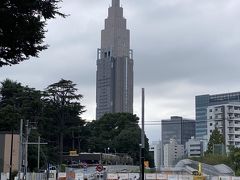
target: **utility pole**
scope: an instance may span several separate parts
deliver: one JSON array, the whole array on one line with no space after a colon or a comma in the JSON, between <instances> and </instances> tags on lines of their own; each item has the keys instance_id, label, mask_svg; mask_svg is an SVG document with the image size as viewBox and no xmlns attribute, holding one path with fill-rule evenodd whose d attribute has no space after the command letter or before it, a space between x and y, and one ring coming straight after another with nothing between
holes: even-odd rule
<instances>
[{"instance_id":1,"label":"utility pole","mask_svg":"<svg viewBox=\"0 0 240 180\"><path fill-rule=\"evenodd\" d=\"M39 135L38 138L38 142L29 142L26 144L31 145L38 145L38 163L37 161L38 171L40 167L40 145L46 145L49 143L41 143L41 139Z\"/></svg>"},{"instance_id":2,"label":"utility pole","mask_svg":"<svg viewBox=\"0 0 240 180\"><path fill-rule=\"evenodd\" d=\"M38 137L38 142L30 142L27 144L32 145L38 145L38 160L37 165L39 171L40 168L40 145L46 145L49 143L41 143L41 139L39 135Z\"/></svg>"},{"instance_id":3,"label":"utility pole","mask_svg":"<svg viewBox=\"0 0 240 180\"><path fill-rule=\"evenodd\" d=\"M11 148L10 152L11 150L10 155L10 164L9 177L10 180L12 179L12 163L13 149L13 130L12 128L11 135Z\"/></svg>"},{"instance_id":4,"label":"utility pole","mask_svg":"<svg viewBox=\"0 0 240 180\"><path fill-rule=\"evenodd\" d=\"M37 166L39 172L40 166L40 136L38 136L38 157Z\"/></svg>"},{"instance_id":5,"label":"utility pole","mask_svg":"<svg viewBox=\"0 0 240 180\"><path fill-rule=\"evenodd\" d=\"M144 109L145 97L144 88L142 88L142 122L141 137L141 170L140 168L141 174L141 180L144 180L144 158L145 154L144 156L145 146L145 140L144 125Z\"/></svg>"},{"instance_id":6,"label":"utility pole","mask_svg":"<svg viewBox=\"0 0 240 180\"><path fill-rule=\"evenodd\" d=\"M22 141L23 127L23 119L21 119L20 122L20 128L19 143L19 156L18 171L18 180L22 179L21 178L21 174L22 162Z\"/></svg>"},{"instance_id":7,"label":"utility pole","mask_svg":"<svg viewBox=\"0 0 240 180\"><path fill-rule=\"evenodd\" d=\"M38 171L40 167L40 145L45 145L49 143L41 143L40 135L38 138L38 142L28 142L30 132L31 128L36 128L32 126L29 126L29 120L27 120L25 127L26 127L25 134L25 141L23 144L23 121L21 118L20 131L20 139L19 156L19 167L18 180L21 180L21 175L22 159L23 159L22 154L23 150L22 149L23 145L25 145L25 150L24 148L25 153L24 160L24 174L25 180L28 180L27 174L28 166L28 145L38 145L38 162L37 167L38 165Z\"/></svg>"},{"instance_id":8,"label":"utility pole","mask_svg":"<svg viewBox=\"0 0 240 180\"><path fill-rule=\"evenodd\" d=\"M24 163L25 167L24 165L25 169L24 167L25 180L28 180L27 175L28 161L28 143L29 129L29 120L27 120L26 129L26 135L25 150L25 162Z\"/></svg>"},{"instance_id":9,"label":"utility pole","mask_svg":"<svg viewBox=\"0 0 240 180\"><path fill-rule=\"evenodd\" d=\"M75 150L75 144L74 131L72 131L72 150Z\"/></svg>"}]
</instances>

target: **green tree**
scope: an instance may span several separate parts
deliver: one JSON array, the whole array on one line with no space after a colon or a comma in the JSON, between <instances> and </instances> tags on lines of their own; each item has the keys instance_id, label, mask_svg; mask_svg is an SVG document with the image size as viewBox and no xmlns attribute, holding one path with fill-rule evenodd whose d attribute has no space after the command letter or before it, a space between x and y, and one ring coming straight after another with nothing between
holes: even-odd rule
<instances>
[{"instance_id":1,"label":"green tree","mask_svg":"<svg viewBox=\"0 0 240 180\"><path fill-rule=\"evenodd\" d=\"M11 131L12 129L19 132L20 124L20 119L24 119L24 125L28 119L30 123L34 123L36 127L41 120L42 116L43 103L42 99L42 93L39 91L29 87L21 85L21 83L15 82L8 79L2 82L1 81L0 95L1 99L0 102L0 131ZM32 171L37 165L37 152L36 145L29 145L28 151L29 157L28 155L29 167ZM36 137L40 134L36 130L32 130L29 137L29 142L36 142L37 140L32 137ZM23 131L25 132L24 127Z\"/></svg>"},{"instance_id":2,"label":"green tree","mask_svg":"<svg viewBox=\"0 0 240 180\"><path fill-rule=\"evenodd\" d=\"M234 170L237 176L238 175L239 177L240 173L240 148L238 147L230 147L229 150L230 148L229 158L232 163L232 167Z\"/></svg>"},{"instance_id":3,"label":"green tree","mask_svg":"<svg viewBox=\"0 0 240 180\"><path fill-rule=\"evenodd\" d=\"M81 119L80 115L84 112L84 107L79 103L83 95L77 94L76 84L74 84L70 81L62 80L49 86L45 92L43 92L21 85L21 83L15 82L7 79L1 83L0 92L0 131L11 131L11 129L18 131L20 126L20 119L24 119L24 124L28 120L35 123L38 129L30 131L29 142L36 142L39 135L40 135L43 141L49 144L41 147L41 153L44 158L41 162L48 163L46 162L54 163L61 158L62 153L71 150L75 144L79 143L79 139L84 131L83 126L85 122ZM36 169L37 163L36 155L37 153L37 149L35 145L29 145L29 168L32 170Z\"/></svg>"},{"instance_id":4,"label":"green tree","mask_svg":"<svg viewBox=\"0 0 240 180\"><path fill-rule=\"evenodd\" d=\"M87 124L85 128L86 133L87 137L83 137L86 141L83 142L85 151L102 152L108 151L107 149L109 148L109 152L113 153L117 152L118 153L126 153L131 156L134 160L135 164L139 163L139 159L141 138L141 130L138 124L139 118L135 115L128 113L113 113L111 114L106 114L98 120ZM148 153L149 146L148 141L145 135L146 149L146 156Z\"/></svg>"},{"instance_id":5,"label":"green tree","mask_svg":"<svg viewBox=\"0 0 240 180\"><path fill-rule=\"evenodd\" d=\"M44 112L45 112L44 116L46 119L41 124L41 134L52 143L52 147L56 151L50 151L55 153L58 152L58 158L61 165L63 158L63 152L68 151L73 148L75 140L75 136L79 137L80 131L85 122L80 116L85 111L83 107L80 102L83 96L77 92L76 84L69 80L62 79L58 82L50 85L46 88L44 100L45 102Z\"/></svg>"},{"instance_id":6,"label":"green tree","mask_svg":"<svg viewBox=\"0 0 240 180\"><path fill-rule=\"evenodd\" d=\"M38 123L41 117L42 111L42 106L43 106L41 98L42 95L40 91L35 90L34 88L30 88L26 86L22 86L20 83L12 81L8 79L7 79L1 83L0 92L1 97L0 104L0 130L3 131L18 130L19 128L20 123L20 119L23 119L24 121L29 120L30 122L34 122Z\"/></svg>"},{"instance_id":7,"label":"green tree","mask_svg":"<svg viewBox=\"0 0 240 180\"><path fill-rule=\"evenodd\" d=\"M228 156L227 155L211 154L206 154L205 156L199 157L193 157L190 159L197 161L207 164L214 165L220 164L224 164L230 166L231 166L231 162Z\"/></svg>"},{"instance_id":8,"label":"green tree","mask_svg":"<svg viewBox=\"0 0 240 180\"><path fill-rule=\"evenodd\" d=\"M219 144L225 144L224 137L217 128L215 128L212 133L209 140L208 144L208 148L206 152L208 154L209 154L213 153L213 149L214 145Z\"/></svg>"},{"instance_id":9,"label":"green tree","mask_svg":"<svg viewBox=\"0 0 240 180\"><path fill-rule=\"evenodd\" d=\"M57 14L65 18L65 15L59 12L59 8L57 5L60 0L1 0L0 3L0 62L0 66L17 64L22 61L29 59L30 56L37 57L40 51L47 49L47 45L42 44L45 37L46 30L44 29L46 25L47 20L55 18Z\"/></svg>"},{"instance_id":10,"label":"green tree","mask_svg":"<svg viewBox=\"0 0 240 180\"><path fill-rule=\"evenodd\" d=\"M123 129L119 135L114 138L113 143L114 141L114 146L119 152L123 152L128 154L133 158L135 162L138 162L140 158L140 148L141 140L140 138L141 134L141 130L133 127L125 129Z\"/></svg>"}]
</instances>

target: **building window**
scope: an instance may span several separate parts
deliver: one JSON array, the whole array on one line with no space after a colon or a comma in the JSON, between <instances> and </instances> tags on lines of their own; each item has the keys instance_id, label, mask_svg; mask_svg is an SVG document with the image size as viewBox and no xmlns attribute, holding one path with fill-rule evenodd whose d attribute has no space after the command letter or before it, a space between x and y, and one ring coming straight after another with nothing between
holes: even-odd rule
<instances>
[{"instance_id":1,"label":"building window","mask_svg":"<svg viewBox=\"0 0 240 180\"><path fill-rule=\"evenodd\" d=\"M210 123L210 127L211 126L214 124Z\"/></svg>"},{"instance_id":2,"label":"building window","mask_svg":"<svg viewBox=\"0 0 240 180\"><path fill-rule=\"evenodd\" d=\"M209 112L212 112L212 109L209 109Z\"/></svg>"}]
</instances>

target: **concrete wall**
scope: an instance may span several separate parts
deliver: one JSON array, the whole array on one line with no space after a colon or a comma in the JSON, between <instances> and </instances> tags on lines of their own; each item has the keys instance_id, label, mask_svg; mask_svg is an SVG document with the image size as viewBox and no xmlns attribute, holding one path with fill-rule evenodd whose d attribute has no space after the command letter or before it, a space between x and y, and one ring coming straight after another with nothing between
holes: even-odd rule
<instances>
[{"instance_id":1,"label":"concrete wall","mask_svg":"<svg viewBox=\"0 0 240 180\"><path fill-rule=\"evenodd\" d=\"M5 173L8 172L9 172L10 166L11 147L11 134L0 134L0 171ZM15 134L13 136L13 145L12 162L12 171L16 171L18 170L18 166L19 148L19 135Z\"/></svg>"},{"instance_id":2,"label":"concrete wall","mask_svg":"<svg viewBox=\"0 0 240 180\"><path fill-rule=\"evenodd\" d=\"M4 156L4 152L5 144L5 135L4 134L0 134L0 172L3 172Z\"/></svg>"}]
</instances>

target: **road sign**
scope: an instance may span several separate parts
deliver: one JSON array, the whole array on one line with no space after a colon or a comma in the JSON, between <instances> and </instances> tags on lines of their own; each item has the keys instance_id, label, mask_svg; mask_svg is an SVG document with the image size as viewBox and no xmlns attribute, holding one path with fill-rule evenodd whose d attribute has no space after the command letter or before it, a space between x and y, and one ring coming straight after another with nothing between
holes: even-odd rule
<instances>
[{"instance_id":1,"label":"road sign","mask_svg":"<svg viewBox=\"0 0 240 180\"><path fill-rule=\"evenodd\" d=\"M78 156L77 151L69 151L69 156Z\"/></svg>"},{"instance_id":2,"label":"road sign","mask_svg":"<svg viewBox=\"0 0 240 180\"><path fill-rule=\"evenodd\" d=\"M96 170L99 172L101 172L103 169L103 165L101 164L99 164L96 166Z\"/></svg>"},{"instance_id":3,"label":"road sign","mask_svg":"<svg viewBox=\"0 0 240 180\"><path fill-rule=\"evenodd\" d=\"M149 168L149 161L144 161L144 166L145 168Z\"/></svg>"}]
</instances>

